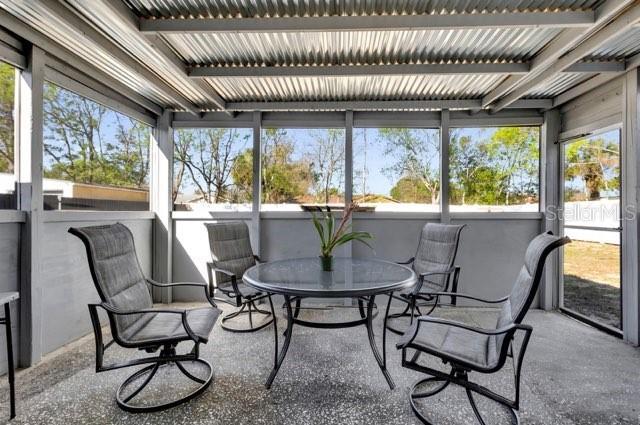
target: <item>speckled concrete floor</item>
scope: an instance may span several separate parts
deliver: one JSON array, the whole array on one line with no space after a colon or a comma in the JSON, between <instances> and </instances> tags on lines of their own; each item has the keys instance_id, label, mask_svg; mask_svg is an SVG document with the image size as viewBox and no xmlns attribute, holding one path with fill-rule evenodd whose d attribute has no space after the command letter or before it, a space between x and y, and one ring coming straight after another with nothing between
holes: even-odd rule
<instances>
[{"instance_id":1,"label":"speckled concrete floor","mask_svg":"<svg viewBox=\"0 0 640 425\"><path fill-rule=\"evenodd\" d=\"M202 356L214 365L216 379L203 395L187 404L160 413L132 415L118 409L114 400L114 391L131 370L94 373L93 337L86 337L50 355L41 364L18 373L18 415L12 424L225 424L418 424L409 406L407 396L411 384L420 376L400 367L400 356L394 347L397 337L389 333L389 369L397 384L395 391L389 390L372 356L364 327L339 330L324 330L296 327L288 355L271 390L266 390L263 384L271 369L274 332L270 327L251 335L227 333L216 327L209 343L202 351ZM521 417L523 424L640 424L640 351L561 314L532 311L526 320L535 328L523 373ZM450 424L474 423L461 391L451 387L423 407L435 423ZM441 309L439 315L486 326L493 323L495 312L483 309ZM511 388L511 369L496 375L475 377L493 388ZM336 309L329 312L309 310L302 312L306 319L318 316L345 317L357 314L354 309ZM0 418L8 417L7 387L4 379L0 389ZM133 352L115 347L107 359L124 359ZM481 410L495 410L492 402L480 401ZM508 423L504 415L487 419ZM381 321L378 317L376 324L381 330Z\"/></svg>"}]
</instances>

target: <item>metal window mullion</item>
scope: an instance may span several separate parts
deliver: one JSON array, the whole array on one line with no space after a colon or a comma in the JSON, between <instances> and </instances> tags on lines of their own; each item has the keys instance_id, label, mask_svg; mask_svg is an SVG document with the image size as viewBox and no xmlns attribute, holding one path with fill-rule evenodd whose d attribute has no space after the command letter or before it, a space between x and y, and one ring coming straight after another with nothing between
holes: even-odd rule
<instances>
[{"instance_id":1,"label":"metal window mullion","mask_svg":"<svg viewBox=\"0 0 640 425\"><path fill-rule=\"evenodd\" d=\"M442 223L450 223L449 193L449 164L450 122L450 114L449 110L445 109L441 111L440 138L440 214Z\"/></svg>"},{"instance_id":2,"label":"metal window mullion","mask_svg":"<svg viewBox=\"0 0 640 425\"><path fill-rule=\"evenodd\" d=\"M261 182L262 170L262 163L261 159L262 153L261 145L262 127L262 112L253 112L253 123L252 127L253 131L253 170L252 174L253 178L252 185L252 212L251 227L254 235L253 242L253 250L257 255L262 256L261 247L261 233L260 220L261 200L262 186Z\"/></svg>"}]
</instances>

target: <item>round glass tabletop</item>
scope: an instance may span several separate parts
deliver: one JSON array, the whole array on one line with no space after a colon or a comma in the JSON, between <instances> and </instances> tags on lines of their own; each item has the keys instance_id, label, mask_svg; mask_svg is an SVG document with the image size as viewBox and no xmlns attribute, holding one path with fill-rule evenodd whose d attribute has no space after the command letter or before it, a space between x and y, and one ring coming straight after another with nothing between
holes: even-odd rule
<instances>
[{"instance_id":1,"label":"round glass tabletop","mask_svg":"<svg viewBox=\"0 0 640 425\"><path fill-rule=\"evenodd\" d=\"M308 297L353 297L371 295L402 289L412 286L416 281L416 276L412 269L406 266L386 261L371 259L334 258L332 272L322 271L319 257L281 260L259 264L247 270L242 278L245 283L255 288L271 293Z\"/></svg>"}]
</instances>

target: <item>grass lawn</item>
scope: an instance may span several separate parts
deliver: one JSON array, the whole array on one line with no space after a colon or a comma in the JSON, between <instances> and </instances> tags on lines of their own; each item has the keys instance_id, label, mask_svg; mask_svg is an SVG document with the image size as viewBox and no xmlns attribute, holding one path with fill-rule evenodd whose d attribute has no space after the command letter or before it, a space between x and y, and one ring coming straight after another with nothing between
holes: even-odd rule
<instances>
[{"instance_id":1,"label":"grass lawn","mask_svg":"<svg viewBox=\"0 0 640 425\"><path fill-rule=\"evenodd\" d=\"M620 329L621 310L620 305L621 298L620 283L620 248L616 245L578 241L574 241L564 247L564 306L600 322Z\"/></svg>"}]
</instances>

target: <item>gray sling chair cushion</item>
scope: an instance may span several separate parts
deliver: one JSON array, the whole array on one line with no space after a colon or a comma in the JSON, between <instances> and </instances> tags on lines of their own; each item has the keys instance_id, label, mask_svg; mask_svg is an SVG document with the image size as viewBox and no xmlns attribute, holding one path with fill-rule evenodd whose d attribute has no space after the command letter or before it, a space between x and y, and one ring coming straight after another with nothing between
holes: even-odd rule
<instances>
[{"instance_id":1,"label":"gray sling chair cushion","mask_svg":"<svg viewBox=\"0 0 640 425\"><path fill-rule=\"evenodd\" d=\"M398 342L398 347L403 347L410 343L425 351L440 357L445 357L454 362L470 365L476 370L487 372L498 370L503 366L506 357L505 334L497 335L484 335L472 331L446 325L427 322L419 323L415 321ZM529 308L537 291L541 278L545 260L549 252L565 242L563 238L544 233L535 237L529 244L525 254L524 264L518 274L510 295L503 301L495 329L499 329L509 325L521 323Z\"/></svg>"},{"instance_id":2,"label":"gray sling chair cushion","mask_svg":"<svg viewBox=\"0 0 640 425\"><path fill-rule=\"evenodd\" d=\"M245 297L259 294L258 291L242 283L242 277L246 270L255 265L256 261L251 246L248 227L245 222L237 221L229 221L231 222L205 223L208 232L212 261L214 268L225 270L235 275L240 295ZM225 273L214 272L214 285L224 292L232 294L231 277Z\"/></svg>"},{"instance_id":3,"label":"gray sling chair cushion","mask_svg":"<svg viewBox=\"0 0 640 425\"><path fill-rule=\"evenodd\" d=\"M68 231L81 238L86 247L92 276L101 301L122 312L136 311L153 308L153 304L148 284L138 261L132 233L124 224L117 224L74 228ZM139 345L176 339L190 339L183 328L181 315L155 312L130 315L110 314L114 337L127 345ZM199 308L187 311L187 321L191 329L202 341L206 342L220 311L210 308Z\"/></svg>"},{"instance_id":4,"label":"gray sling chair cushion","mask_svg":"<svg viewBox=\"0 0 640 425\"><path fill-rule=\"evenodd\" d=\"M453 267L457 252L460 235L464 225L448 225L432 223L427 223L422 230L415 257L413 264L413 268L417 275L424 273L446 271ZM435 292L445 290L448 277L448 275L432 275L425 278L421 291Z\"/></svg>"}]
</instances>

